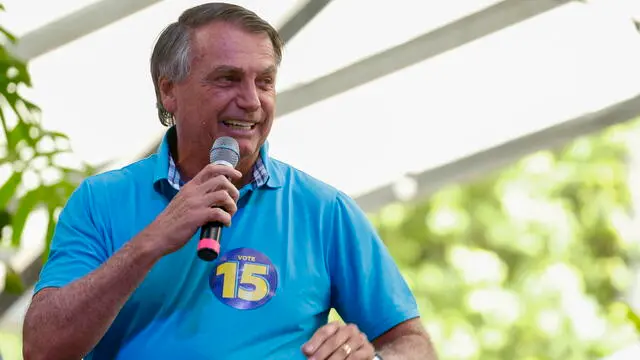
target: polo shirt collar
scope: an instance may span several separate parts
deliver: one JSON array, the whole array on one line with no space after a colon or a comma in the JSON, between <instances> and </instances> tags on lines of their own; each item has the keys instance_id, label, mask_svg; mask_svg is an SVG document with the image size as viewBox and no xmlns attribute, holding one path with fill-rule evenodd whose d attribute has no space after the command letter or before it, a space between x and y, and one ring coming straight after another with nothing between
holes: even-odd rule
<instances>
[{"instance_id":1,"label":"polo shirt collar","mask_svg":"<svg viewBox=\"0 0 640 360\"><path fill-rule=\"evenodd\" d=\"M156 161L153 180L154 188L158 191L162 191L166 188L172 188L168 181L169 164L170 148L170 144L176 141L175 125L167 130L156 152ZM284 176L281 169L274 160L270 157L268 152L269 148L269 144L266 140L260 150L260 156L267 171L268 175L268 179L264 186L273 189L282 187L284 183Z\"/></svg>"}]
</instances>

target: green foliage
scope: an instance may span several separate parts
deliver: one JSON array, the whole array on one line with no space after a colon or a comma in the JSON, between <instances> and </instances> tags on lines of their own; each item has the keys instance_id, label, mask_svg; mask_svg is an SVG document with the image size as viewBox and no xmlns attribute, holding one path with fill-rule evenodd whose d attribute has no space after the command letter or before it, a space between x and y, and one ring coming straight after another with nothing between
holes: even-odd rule
<instances>
[{"instance_id":1,"label":"green foliage","mask_svg":"<svg viewBox=\"0 0 640 360\"><path fill-rule=\"evenodd\" d=\"M418 299L422 314L443 359L596 359L609 354L635 339L629 308L619 300L631 281L630 261L638 258L637 249L629 238L620 235L620 230L630 223L630 197L627 181L625 136L630 136L634 127L609 129L603 134L579 139L563 150L539 152L502 171L470 184L448 186L426 200L411 204L392 204L371 217L408 279Z\"/></svg>"},{"instance_id":2,"label":"green foliage","mask_svg":"<svg viewBox=\"0 0 640 360\"><path fill-rule=\"evenodd\" d=\"M632 322L637 332L640 333L640 316L638 316L628 304L624 304L620 305L625 309L627 314L627 318Z\"/></svg>"},{"instance_id":3,"label":"green foliage","mask_svg":"<svg viewBox=\"0 0 640 360\"><path fill-rule=\"evenodd\" d=\"M0 120L3 132L1 140L0 167L9 171L9 176L0 187L0 226L2 230L2 247L16 248L20 245L25 225L30 215L37 209L44 209L47 213L46 243L48 247L55 225L57 214L82 179L96 170L84 163L76 168L67 167L61 164L64 155L69 155L70 149L67 136L61 133L44 129L40 122L40 108L20 95L20 90L32 86L31 80L26 63L9 53L4 44L16 42L16 38L7 30L0 26ZM7 290L21 291L20 278L10 270L7 279ZM0 3L0 11L5 10Z\"/></svg>"}]
</instances>

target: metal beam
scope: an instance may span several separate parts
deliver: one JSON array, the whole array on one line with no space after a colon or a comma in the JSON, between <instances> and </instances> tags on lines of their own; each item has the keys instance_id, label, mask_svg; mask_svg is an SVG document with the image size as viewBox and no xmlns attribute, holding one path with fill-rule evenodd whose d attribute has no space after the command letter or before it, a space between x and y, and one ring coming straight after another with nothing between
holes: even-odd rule
<instances>
[{"instance_id":1,"label":"metal beam","mask_svg":"<svg viewBox=\"0 0 640 360\"><path fill-rule=\"evenodd\" d=\"M23 60L28 61L73 41L156 3L163 0L101 0L28 33L21 37L16 45L9 48L12 53Z\"/></svg>"},{"instance_id":2,"label":"metal beam","mask_svg":"<svg viewBox=\"0 0 640 360\"><path fill-rule=\"evenodd\" d=\"M162 1L163 0L102 0L81 9L22 36L17 45L10 48L11 52L23 60L30 60L46 53L121 19ZM280 31L282 37L287 41L291 39L323 9L329 4L332 0L316 0L306 2L282 27Z\"/></svg>"},{"instance_id":3,"label":"metal beam","mask_svg":"<svg viewBox=\"0 0 640 360\"><path fill-rule=\"evenodd\" d=\"M412 198L423 198L432 194L447 184L467 182L477 178L481 175L504 167L530 154L544 149L555 148L565 145L577 137L595 132L611 126L631 120L640 115L640 93L634 97L601 110L581 116L527 135L512 140L439 167L433 168L412 176L406 176L414 181L417 189ZM388 204L401 201L392 184L355 198L355 201L367 212L374 212Z\"/></svg>"},{"instance_id":4,"label":"metal beam","mask_svg":"<svg viewBox=\"0 0 640 360\"><path fill-rule=\"evenodd\" d=\"M306 26L332 1L330 0L308 0L305 4L292 15L279 29L279 33L285 43L290 41L292 39Z\"/></svg>"},{"instance_id":5,"label":"metal beam","mask_svg":"<svg viewBox=\"0 0 640 360\"><path fill-rule=\"evenodd\" d=\"M311 105L410 66L466 44L533 17L573 1L571 0L505 0L427 33L407 42L371 56L362 60L311 82L283 92L278 95L277 104L278 116L282 116Z\"/></svg>"}]
</instances>

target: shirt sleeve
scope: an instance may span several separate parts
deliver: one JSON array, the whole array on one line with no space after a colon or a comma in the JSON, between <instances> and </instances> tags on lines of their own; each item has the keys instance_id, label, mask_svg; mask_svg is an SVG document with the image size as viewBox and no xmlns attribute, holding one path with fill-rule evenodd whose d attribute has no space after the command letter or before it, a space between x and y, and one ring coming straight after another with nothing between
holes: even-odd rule
<instances>
[{"instance_id":1,"label":"shirt sleeve","mask_svg":"<svg viewBox=\"0 0 640 360\"><path fill-rule=\"evenodd\" d=\"M34 289L34 294L47 287L62 287L86 275L101 265L108 258L104 239L95 222L95 209L93 202L91 190L88 180L85 180L72 194L61 212L56 226L51 244L49 255L44 265Z\"/></svg>"},{"instance_id":2,"label":"shirt sleeve","mask_svg":"<svg viewBox=\"0 0 640 360\"><path fill-rule=\"evenodd\" d=\"M368 336L369 340L373 340L401 322L418 317L419 313L415 298L386 247L365 215L353 200L343 193L339 192L334 205L332 239L328 254L329 269L332 283L331 296L332 305L345 322L355 324Z\"/></svg>"}]
</instances>

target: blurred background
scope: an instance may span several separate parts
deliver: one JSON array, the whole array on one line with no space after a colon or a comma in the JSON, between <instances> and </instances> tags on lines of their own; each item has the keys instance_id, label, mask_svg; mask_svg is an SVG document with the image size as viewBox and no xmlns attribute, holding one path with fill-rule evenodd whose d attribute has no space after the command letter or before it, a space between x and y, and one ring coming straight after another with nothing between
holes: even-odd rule
<instances>
[{"instance_id":1,"label":"blurred background","mask_svg":"<svg viewBox=\"0 0 640 360\"><path fill-rule=\"evenodd\" d=\"M234 2L256 11L280 30L287 43L278 81L278 115L270 140L272 155L352 195L370 216L416 294L424 320L443 360L639 359L640 306L640 121L640 0L414 0L376 1L354 0L247 0ZM84 177L133 162L154 151L165 129L158 123L148 60L158 32L187 8L204 1L186 0L0 0L0 114L4 135L0 141L0 280L0 354L5 360L21 359L21 323L59 212L71 192Z\"/></svg>"}]
</instances>

